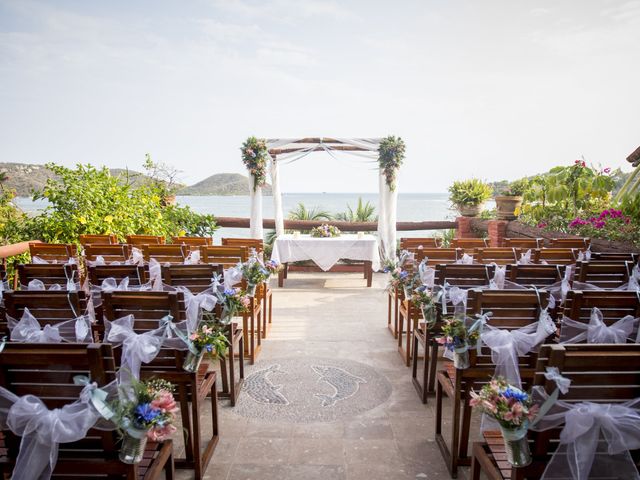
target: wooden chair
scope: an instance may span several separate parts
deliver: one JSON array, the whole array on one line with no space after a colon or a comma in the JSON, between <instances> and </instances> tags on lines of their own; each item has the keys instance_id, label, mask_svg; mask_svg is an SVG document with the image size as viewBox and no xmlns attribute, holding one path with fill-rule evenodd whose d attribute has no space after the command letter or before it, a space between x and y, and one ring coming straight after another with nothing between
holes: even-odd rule
<instances>
[{"instance_id":1,"label":"wooden chair","mask_svg":"<svg viewBox=\"0 0 640 480\"><path fill-rule=\"evenodd\" d=\"M220 357L220 368L222 380L222 390L218 394L220 398L229 398L231 406L235 406L244 381L244 344L242 328L233 321L228 330L227 337L229 344L229 351L227 357ZM175 287L181 286L187 288L194 294L200 293L210 287L213 275L223 275L222 266L218 265L203 264L201 265L170 265L162 267L162 273L163 283ZM235 362L237 357L239 374L236 377Z\"/></svg>"},{"instance_id":2,"label":"wooden chair","mask_svg":"<svg viewBox=\"0 0 640 480\"><path fill-rule=\"evenodd\" d=\"M427 403L427 395L435 391L435 384L438 350L439 346L435 337L439 335L442 322L442 311L440 302L437 306L437 322L431 329L427 329L423 322L418 323L413 333L412 381L423 403ZM441 264L436 266L435 285L440 286L449 285L464 288L480 287L488 285L494 274L495 269L494 265L483 265L473 264L469 265L455 264ZM421 362L419 355L421 348L424 352ZM421 375L418 374L421 366Z\"/></svg>"},{"instance_id":3,"label":"wooden chair","mask_svg":"<svg viewBox=\"0 0 640 480\"><path fill-rule=\"evenodd\" d=\"M164 245L144 244L146 245L142 245L142 249L144 260L148 262L153 258L161 264L183 264L188 254L188 250L185 246L176 244Z\"/></svg>"},{"instance_id":4,"label":"wooden chair","mask_svg":"<svg viewBox=\"0 0 640 480\"><path fill-rule=\"evenodd\" d=\"M616 321L627 315L631 315L635 318L640 316L640 298L637 292L631 291L600 291L594 290L584 291L572 290L568 292L564 305L563 314L573 320L577 321L588 322L593 308L598 308L602 313L605 323Z\"/></svg>"},{"instance_id":5,"label":"wooden chair","mask_svg":"<svg viewBox=\"0 0 640 480\"><path fill-rule=\"evenodd\" d=\"M425 248L421 250L422 257L427 259L427 266L434 266L438 264L443 264L454 263L462 258L463 250L459 248Z\"/></svg>"},{"instance_id":6,"label":"wooden chair","mask_svg":"<svg viewBox=\"0 0 640 480\"><path fill-rule=\"evenodd\" d=\"M521 248L509 247L504 248L498 247L489 247L487 248L477 248L474 258L475 262L482 264L490 264L494 263L500 265L506 265L516 263L520 257L521 253Z\"/></svg>"},{"instance_id":7,"label":"wooden chair","mask_svg":"<svg viewBox=\"0 0 640 480\"><path fill-rule=\"evenodd\" d=\"M201 262L211 264L220 264L225 268L234 267L240 262L247 262L249 255L248 247L238 246L200 246L201 258Z\"/></svg>"},{"instance_id":8,"label":"wooden chair","mask_svg":"<svg viewBox=\"0 0 640 480\"><path fill-rule=\"evenodd\" d=\"M125 238L127 239L127 244L132 245L138 246L145 245L159 245L167 243L164 236L150 235L129 235Z\"/></svg>"},{"instance_id":9,"label":"wooden chair","mask_svg":"<svg viewBox=\"0 0 640 480\"><path fill-rule=\"evenodd\" d=\"M106 278L113 278L119 283L125 278L129 278L129 285L136 287L145 284L149 281L148 270L141 266L135 265L97 265L88 267L88 277L91 284L99 287Z\"/></svg>"},{"instance_id":10,"label":"wooden chair","mask_svg":"<svg viewBox=\"0 0 640 480\"><path fill-rule=\"evenodd\" d=\"M218 410L216 380L216 372L207 372L207 365L203 364L198 372L188 373L182 367L187 351L163 348L157 357L150 364L142 366L140 378L164 378L177 386L177 395L180 406L186 457L175 459L176 468L194 469L196 479L201 479L210 461L218 440ZM134 330L139 333L158 328L160 319L169 314L178 322L185 319L185 308L183 295L179 292L103 292L103 314L105 319L112 321L130 314L135 318ZM211 396L212 436L203 440L201 434L202 428L201 419L204 403L209 393ZM120 359L116 354L116 363Z\"/></svg>"},{"instance_id":11,"label":"wooden chair","mask_svg":"<svg viewBox=\"0 0 640 480\"><path fill-rule=\"evenodd\" d=\"M586 250L590 245L591 239L587 237L582 238L553 238L549 240L549 248L573 248L581 250Z\"/></svg>"},{"instance_id":12,"label":"wooden chair","mask_svg":"<svg viewBox=\"0 0 640 480\"><path fill-rule=\"evenodd\" d=\"M18 276L23 288L26 288L31 280L41 280L47 289L53 285L61 285L63 289L67 289L67 281L71 280L75 283L81 282L78 266L77 264L71 264L65 263L63 264L17 264Z\"/></svg>"},{"instance_id":13,"label":"wooden chair","mask_svg":"<svg viewBox=\"0 0 640 480\"><path fill-rule=\"evenodd\" d=\"M268 330L272 323L272 312L273 308L272 303L272 291L268 282L266 284L260 285L256 292L262 304L263 317L262 338L266 338ZM263 256L264 252L264 243L261 239L245 238L222 238L222 245L224 246L247 247L249 253L253 249L255 250L257 255L264 260Z\"/></svg>"},{"instance_id":14,"label":"wooden chair","mask_svg":"<svg viewBox=\"0 0 640 480\"><path fill-rule=\"evenodd\" d=\"M20 321L26 307L42 326L49 324L54 325L89 313L88 297L84 291L33 291L21 290L4 292L4 312L0 321L0 333L10 335L8 324L5 314Z\"/></svg>"},{"instance_id":15,"label":"wooden chair","mask_svg":"<svg viewBox=\"0 0 640 480\"><path fill-rule=\"evenodd\" d=\"M400 238L400 250L414 250L420 248L440 248L442 245L442 238L438 237L418 237L416 238Z\"/></svg>"},{"instance_id":16,"label":"wooden chair","mask_svg":"<svg viewBox=\"0 0 640 480\"><path fill-rule=\"evenodd\" d=\"M632 262L618 263L608 263L592 262L577 262L574 277L574 281L589 283L605 289L614 289L628 283L632 266Z\"/></svg>"},{"instance_id":17,"label":"wooden chair","mask_svg":"<svg viewBox=\"0 0 640 480\"><path fill-rule=\"evenodd\" d=\"M85 260L88 261L95 262L98 256L100 256L104 259L105 263L119 262L123 263L131 257L130 247L126 244L88 244L84 246L84 252Z\"/></svg>"},{"instance_id":18,"label":"wooden chair","mask_svg":"<svg viewBox=\"0 0 640 480\"><path fill-rule=\"evenodd\" d=\"M118 240L117 236L113 234L81 234L79 238L80 244L84 247L90 244L117 244Z\"/></svg>"},{"instance_id":19,"label":"wooden chair","mask_svg":"<svg viewBox=\"0 0 640 480\"><path fill-rule=\"evenodd\" d=\"M543 288L554 284L562 279L564 275L564 265L554 265L525 264L521 265L517 264L507 265L506 279L514 283L527 287Z\"/></svg>"},{"instance_id":20,"label":"wooden chair","mask_svg":"<svg viewBox=\"0 0 640 480\"><path fill-rule=\"evenodd\" d=\"M484 248L489 247L488 240L480 238L453 238L450 244L450 248L461 248L467 250L467 249Z\"/></svg>"},{"instance_id":21,"label":"wooden chair","mask_svg":"<svg viewBox=\"0 0 640 480\"><path fill-rule=\"evenodd\" d=\"M513 247L525 249L529 249L542 248L544 245L544 238L528 238L504 238L504 247Z\"/></svg>"},{"instance_id":22,"label":"wooden chair","mask_svg":"<svg viewBox=\"0 0 640 480\"><path fill-rule=\"evenodd\" d=\"M541 248L533 251L533 262L541 264L564 265L570 265L575 263L577 258L577 250L573 248Z\"/></svg>"},{"instance_id":23,"label":"wooden chair","mask_svg":"<svg viewBox=\"0 0 640 480\"><path fill-rule=\"evenodd\" d=\"M73 244L59 244L37 243L29 243L29 251L32 258L37 257L50 263L68 263L72 259L77 260L78 256L77 246Z\"/></svg>"},{"instance_id":24,"label":"wooden chair","mask_svg":"<svg viewBox=\"0 0 640 480\"><path fill-rule=\"evenodd\" d=\"M400 314L401 304L405 299L403 289L393 289L387 291L388 297L388 322L387 326L392 335L397 339L400 337L399 341L399 345L402 345L402 335L399 331ZM403 266L403 269L413 275L414 270L424 258L424 251L421 249L413 251L413 264L408 263Z\"/></svg>"},{"instance_id":25,"label":"wooden chair","mask_svg":"<svg viewBox=\"0 0 640 480\"><path fill-rule=\"evenodd\" d=\"M180 236L173 236L172 239L172 244L185 245L189 247L196 247L209 245L213 245L213 239L210 237L202 237Z\"/></svg>"},{"instance_id":26,"label":"wooden chair","mask_svg":"<svg viewBox=\"0 0 640 480\"><path fill-rule=\"evenodd\" d=\"M447 362L445 369L437 372L435 438L451 474L455 479L459 466L470 465L468 450L469 436L471 420L470 391L479 388L490 379L496 368L492 362L490 349L483 347L481 355L477 355L475 349L470 350L470 368L462 370L453 368L452 362ZM467 312L472 315L493 312L487 323L491 326L511 330L523 327L538 321L541 307L548 303L548 292L539 292L523 290L470 290L467 307ZM519 358L520 374L524 389L532 381L538 354L530 353ZM451 438L450 448L442 434L443 417L443 394L452 399Z\"/></svg>"},{"instance_id":27,"label":"wooden chair","mask_svg":"<svg viewBox=\"0 0 640 480\"><path fill-rule=\"evenodd\" d=\"M591 260L611 262L624 262L631 261L634 265L638 263L639 254L636 252L591 252Z\"/></svg>"},{"instance_id":28,"label":"wooden chair","mask_svg":"<svg viewBox=\"0 0 640 480\"><path fill-rule=\"evenodd\" d=\"M560 374L572 380L568 392L559 396L561 401L571 403L577 403L585 401L600 403L619 403L640 397L640 344L624 344L620 345L608 344L575 344L573 345L543 345L540 350L536 366L533 384L542 387L549 396L556 388L555 383L546 379L544 375L547 367L557 368ZM481 471L489 480L519 480L540 478L558 444L560 429L553 429L542 432L535 432L529 429L528 435L533 461L528 467L514 468L505 461L506 456L504 444L500 432L485 432L485 442L474 443L471 480L480 480Z\"/></svg>"},{"instance_id":29,"label":"wooden chair","mask_svg":"<svg viewBox=\"0 0 640 480\"><path fill-rule=\"evenodd\" d=\"M84 375L102 387L115 380L115 365L111 344L35 344L9 343L4 346L0 360L0 385L19 396L31 394L40 398L49 409L59 408L78 399L83 386L74 385L74 375ZM175 477L171 439L161 443L147 442L143 461L136 465L122 463L118 458L121 441L118 432L92 429L84 440L66 444L59 444L58 459L51 478L62 479L81 478L85 479L98 478L151 480L165 478L171 480ZM7 429L4 433L4 461L0 463L0 471L3 475L10 475L19 452L21 439Z\"/></svg>"}]
</instances>

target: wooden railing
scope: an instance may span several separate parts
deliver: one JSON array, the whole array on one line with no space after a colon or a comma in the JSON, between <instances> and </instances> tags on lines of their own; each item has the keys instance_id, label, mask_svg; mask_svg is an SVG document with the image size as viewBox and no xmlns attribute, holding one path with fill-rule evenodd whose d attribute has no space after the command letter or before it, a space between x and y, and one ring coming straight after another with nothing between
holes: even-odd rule
<instances>
[{"instance_id":1,"label":"wooden railing","mask_svg":"<svg viewBox=\"0 0 640 480\"><path fill-rule=\"evenodd\" d=\"M288 230L309 230L320 225L328 223L337 227L342 231L377 231L378 226L377 222L356 222L317 220L284 220L284 228ZM454 221L423 221L419 222L396 222L396 231L444 230L442 229L456 229L458 224ZM250 218L236 217L216 217L216 224L222 227L233 228L250 228ZM269 229L275 229L275 219L263 219L263 227Z\"/></svg>"}]
</instances>

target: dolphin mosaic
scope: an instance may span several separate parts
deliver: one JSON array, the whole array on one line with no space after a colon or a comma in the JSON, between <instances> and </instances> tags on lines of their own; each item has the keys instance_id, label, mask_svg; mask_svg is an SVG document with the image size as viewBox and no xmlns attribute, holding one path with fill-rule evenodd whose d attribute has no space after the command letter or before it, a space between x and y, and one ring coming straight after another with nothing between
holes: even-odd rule
<instances>
[{"instance_id":1,"label":"dolphin mosaic","mask_svg":"<svg viewBox=\"0 0 640 480\"><path fill-rule=\"evenodd\" d=\"M273 385L267 377L272 373L285 373L280 370L280 364L275 364L265 369L260 370L248 376L245 380L243 390L256 402L269 405L288 405L289 401L280 391L283 385Z\"/></svg>"},{"instance_id":2,"label":"dolphin mosaic","mask_svg":"<svg viewBox=\"0 0 640 480\"><path fill-rule=\"evenodd\" d=\"M363 383L367 383L366 380L351 374L341 368L332 366L312 365L312 370L320 376L319 381L324 381L335 389L334 395L320 394L313 395L320 399L323 407L328 407L333 406L338 402L349 398L357 393L359 389L359 384Z\"/></svg>"}]
</instances>

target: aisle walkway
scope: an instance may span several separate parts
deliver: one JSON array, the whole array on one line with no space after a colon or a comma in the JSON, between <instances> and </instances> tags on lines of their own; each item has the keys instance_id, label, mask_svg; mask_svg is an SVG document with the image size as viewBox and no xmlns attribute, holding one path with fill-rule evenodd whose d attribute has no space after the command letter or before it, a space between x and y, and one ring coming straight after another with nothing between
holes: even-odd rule
<instances>
[{"instance_id":1,"label":"aisle walkway","mask_svg":"<svg viewBox=\"0 0 640 480\"><path fill-rule=\"evenodd\" d=\"M403 365L393 340L386 327L387 298L384 289L386 275L375 274L373 288L364 288L364 280L357 274L312 274L292 273L284 289L274 288L274 324L256 364L246 370L248 379L240 402L234 409L221 402L221 439L205 478L220 480L309 480L450 479L433 437L434 401L425 406L421 404L411 382L409 369ZM178 471L178 479L191 478L188 471ZM466 479L468 469L462 469L458 478Z\"/></svg>"}]
</instances>

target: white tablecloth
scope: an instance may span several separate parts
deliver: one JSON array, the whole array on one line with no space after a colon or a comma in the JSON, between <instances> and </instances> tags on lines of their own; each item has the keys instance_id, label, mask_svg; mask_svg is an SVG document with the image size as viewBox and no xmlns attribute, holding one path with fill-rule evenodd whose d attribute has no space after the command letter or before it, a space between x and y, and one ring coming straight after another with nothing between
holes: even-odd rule
<instances>
[{"instance_id":1,"label":"white tablecloth","mask_svg":"<svg viewBox=\"0 0 640 480\"><path fill-rule=\"evenodd\" d=\"M277 238L274 244L271 259L284 263L308 260L314 261L322 270L327 271L341 259L371 261L373 271L378 271L380 267L379 251L377 238L372 235L364 235L361 239L355 234L343 234L338 237L328 238L315 238L308 235L299 235L297 239L291 234L285 234Z\"/></svg>"}]
</instances>

